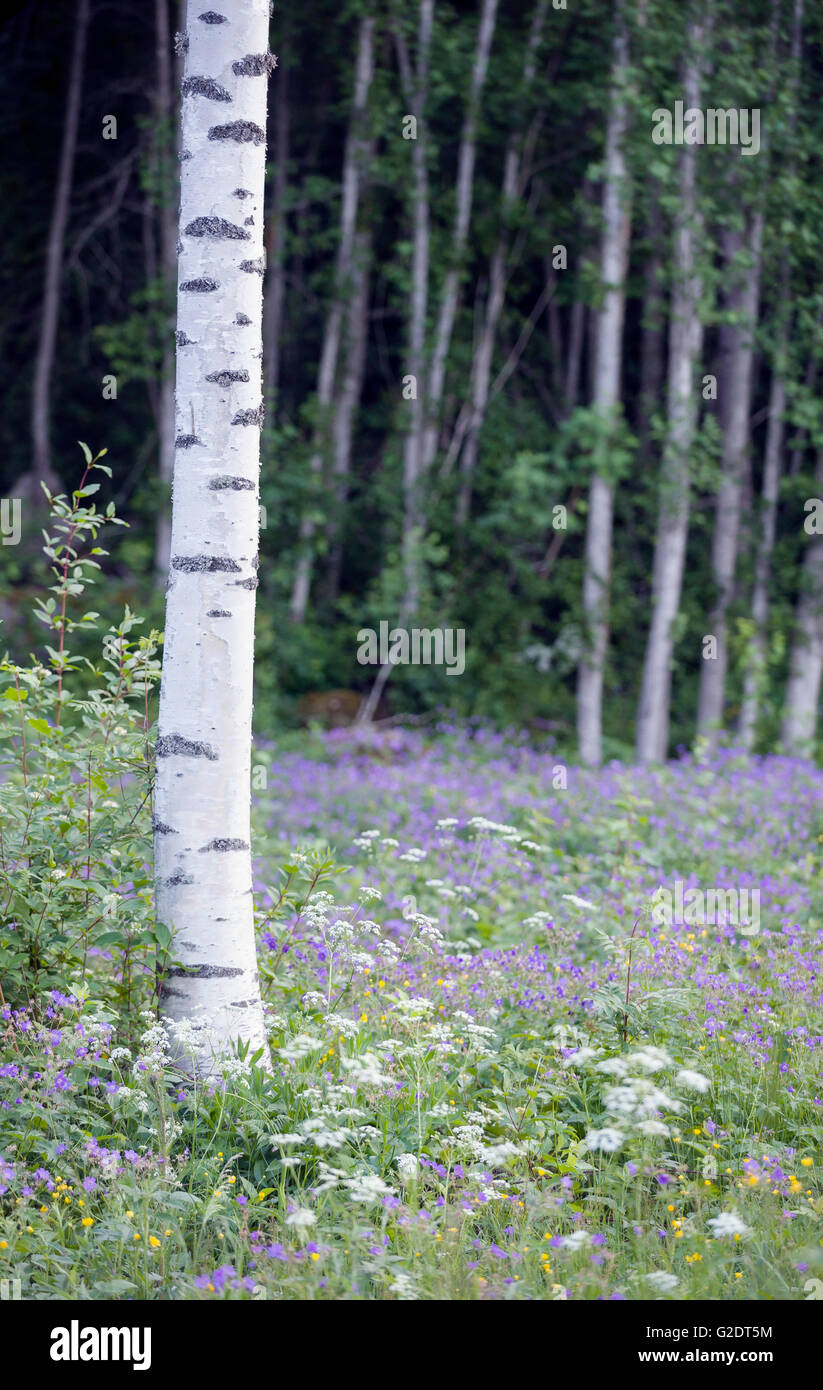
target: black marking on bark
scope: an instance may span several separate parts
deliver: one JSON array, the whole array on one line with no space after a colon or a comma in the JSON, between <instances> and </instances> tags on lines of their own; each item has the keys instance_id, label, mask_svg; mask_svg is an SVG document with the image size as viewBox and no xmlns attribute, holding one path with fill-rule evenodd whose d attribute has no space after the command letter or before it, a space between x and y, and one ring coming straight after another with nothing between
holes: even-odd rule
<instances>
[{"instance_id":1,"label":"black marking on bark","mask_svg":"<svg viewBox=\"0 0 823 1390\"><path fill-rule=\"evenodd\" d=\"M269 73L276 65L276 58L274 54L266 53L264 54L248 54L241 60L233 62L232 69L236 76L259 76Z\"/></svg>"},{"instance_id":2,"label":"black marking on bark","mask_svg":"<svg viewBox=\"0 0 823 1390\"><path fill-rule=\"evenodd\" d=\"M265 144L266 137L265 131L255 123L248 121L241 120L224 125L212 127L208 132L208 140L223 141L229 140L239 143Z\"/></svg>"},{"instance_id":3,"label":"black marking on bark","mask_svg":"<svg viewBox=\"0 0 823 1390\"><path fill-rule=\"evenodd\" d=\"M224 387L236 382L248 382L250 378L248 372L244 369L237 371L226 369L208 374L204 379L208 382L213 383Z\"/></svg>"},{"instance_id":4,"label":"black marking on bark","mask_svg":"<svg viewBox=\"0 0 823 1390\"><path fill-rule=\"evenodd\" d=\"M264 418L264 404L262 403L255 409L249 409L238 411L231 421L231 425L241 425L245 426L252 425L262 426Z\"/></svg>"},{"instance_id":5,"label":"black marking on bark","mask_svg":"<svg viewBox=\"0 0 823 1390\"><path fill-rule=\"evenodd\" d=\"M197 556L179 556L172 559L172 569L188 573L205 572L239 572L240 568L232 559L224 557L203 555Z\"/></svg>"},{"instance_id":6,"label":"black marking on bark","mask_svg":"<svg viewBox=\"0 0 823 1390\"><path fill-rule=\"evenodd\" d=\"M176 244L176 252L178 256L182 253L183 249L183 244L178 237Z\"/></svg>"},{"instance_id":7,"label":"black marking on bark","mask_svg":"<svg viewBox=\"0 0 823 1390\"><path fill-rule=\"evenodd\" d=\"M237 312L234 322L237 326L249 326L252 322L250 317L242 312Z\"/></svg>"},{"instance_id":8,"label":"black marking on bark","mask_svg":"<svg viewBox=\"0 0 823 1390\"><path fill-rule=\"evenodd\" d=\"M162 983L160 989L160 998L164 1001L173 998L185 998L185 995L183 991L173 989L167 983Z\"/></svg>"},{"instance_id":9,"label":"black marking on bark","mask_svg":"<svg viewBox=\"0 0 823 1390\"><path fill-rule=\"evenodd\" d=\"M195 435L181 435L176 438L175 443L175 448L188 449L196 446L205 447L202 441Z\"/></svg>"},{"instance_id":10,"label":"black marking on bark","mask_svg":"<svg viewBox=\"0 0 823 1390\"><path fill-rule=\"evenodd\" d=\"M215 239L250 240L250 234L241 227L222 218L207 216L197 218L184 228L184 234L194 237L207 237Z\"/></svg>"},{"instance_id":11,"label":"black marking on bark","mask_svg":"<svg viewBox=\"0 0 823 1390\"><path fill-rule=\"evenodd\" d=\"M184 31L175 33L174 38L174 50L177 55L181 56L188 51L189 45L189 38L188 33Z\"/></svg>"},{"instance_id":12,"label":"black marking on bark","mask_svg":"<svg viewBox=\"0 0 823 1390\"><path fill-rule=\"evenodd\" d=\"M184 977L189 976L199 978L232 978L241 976L247 973L240 967L224 967L204 964L187 967L181 967L175 966L168 969L167 974L171 977Z\"/></svg>"},{"instance_id":13,"label":"black marking on bark","mask_svg":"<svg viewBox=\"0 0 823 1390\"><path fill-rule=\"evenodd\" d=\"M245 851L250 848L248 843L240 839L215 839L198 851L200 853L213 852Z\"/></svg>"},{"instance_id":14,"label":"black marking on bark","mask_svg":"<svg viewBox=\"0 0 823 1390\"><path fill-rule=\"evenodd\" d=\"M255 590L258 586L258 579L255 577L240 581L234 581L236 587L242 587L251 591Z\"/></svg>"},{"instance_id":15,"label":"black marking on bark","mask_svg":"<svg viewBox=\"0 0 823 1390\"><path fill-rule=\"evenodd\" d=\"M229 618L233 616L231 612L227 610L215 609L208 612L207 616L211 618Z\"/></svg>"},{"instance_id":16,"label":"black marking on bark","mask_svg":"<svg viewBox=\"0 0 823 1390\"><path fill-rule=\"evenodd\" d=\"M179 156L181 162L187 161L192 158L191 152L185 149L182 149Z\"/></svg>"},{"instance_id":17,"label":"black marking on bark","mask_svg":"<svg viewBox=\"0 0 823 1390\"><path fill-rule=\"evenodd\" d=\"M178 834L179 832L167 825L156 817L154 817L152 823L153 833L164 835Z\"/></svg>"},{"instance_id":18,"label":"black marking on bark","mask_svg":"<svg viewBox=\"0 0 823 1390\"><path fill-rule=\"evenodd\" d=\"M203 293L215 291L220 287L218 282L209 277L205 277L187 281L181 283L180 288L181 292L186 292Z\"/></svg>"},{"instance_id":19,"label":"black marking on bark","mask_svg":"<svg viewBox=\"0 0 823 1390\"><path fill-rule=\"evenodd\" d=\"M181 347L192 344L194 340L191 340L183 330L177 330L175 333L176 346Z\"/></svg>"},{"instance_id":20,"label":"black marking on bark","mask_svg":"<svg viewBox=\"0 0 823 1390\"><path fill-rule=\"evenodd\" d=\"M186 874L178 869L171 875L164 880L164 886L169 887L190 885L195 882L194 877Z\"/></svg>"},{"instance_id":21,"label":"black marking on bark","mask_svg":"<svg viewBox=\"0 0 823 1390\"><path fill-rule=\"evenodd\" d=\"M262 276L265 269L265 257L262 256L256 260L247 260L240 263L240 269L245 272L250 273L256 273Z\"/></svg>"},{"instance_id":22,"label":"black marking on bark","mask_svg":"<svg viewBox=\"0 0 823 1390\"><path fill-rule=\"evenodd\" d=\"M194 757L204 757L212 762L218 760L218 756L208 743L186 739L178 734L171 734L157 738L154 755L158 758L176 755Z\"/></svg>"},{"instance_id":23,"label":"black marking on bark","mask_svg":"<svg viewBox=\"0 0 823 1390\"><path fill-rule=\"evenodd\" d=\"M191 76L184 79L182 86L182 96L195 95L200 95L214 101L231 103L232 98L228 91L220 84L211 78L198 76Z\"/></svg>"},{"instance_id":24,"label":"black marking on bark","mask_svg":"<svg viewBox=\"0 0 823 1390\"><path fill-rule=\"evenodd\" d=\"M232 195L242 200L248 197L252 197L253 195L251 191L243 188L236 189Z\"/></svg>"},{"instance_id":25,"label":"black marking on bark","mask_svg":"<svg viewBox=\"0 0 823 1390\"><path fill-rule=\"evenodd\" d=\"M211 25L214 24L220 24L228 22L226 16L220 14L213 11L206 11L198 17L201 22Z\"/></svg>"},{"instance_id":26,"label":"black marking on bark","mask_svg":"<svg viewBox=\"0 0 823 1390\"><path fill-rule=\"evenodd\" d=\"M255 483L251 480L238 476L220 475L213 478L209 484L209 490L232 490L239 491L244 490L255 491Z\"/></svg>"},{"instance_id":27,"label":"black marking on bark","mask_svg":"<svg viewBox=\"0 0 823 1390\"><path fill-rule=\"evenodd\" d=\"M248 218L244 219L244 226L254 226L254 220L253 216L249 216Z\"/></svg>"}]
</instances>

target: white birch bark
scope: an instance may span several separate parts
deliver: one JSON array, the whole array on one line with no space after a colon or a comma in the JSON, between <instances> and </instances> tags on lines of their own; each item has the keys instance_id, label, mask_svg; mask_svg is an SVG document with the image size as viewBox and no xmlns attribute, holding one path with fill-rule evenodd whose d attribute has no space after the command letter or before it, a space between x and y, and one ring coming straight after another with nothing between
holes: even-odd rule
<instances>
[{"instance_id":1,"label":"white birch bark","mask_svg":"<svg viewBox=\"0 0 823 1390\"><path fill-rule=\"evenodd\" d=\"M53 488L57 483L51 467L49 431L51 378L54 360L60 304L65 234L68 217L77 140L86 45L90 14L89 0L78 0L74 22L73 37L63 129L55 193L47 244L42 306L32 388L31 417L32 443L32 474L36 483L32 495L42 498L39 482L43 481Z\"/></svg>"},{"instance_id":2,"label":"white birch bark","mask_svg":"<svg viewBox=\"0 0 823 1390\"><path fill-rule=\"evenodd\" d=\"M158 472L164 493L164 503L159 510L155 538L155 573L158 584L165 584L170 561L171 529L169 509L165 499L170 491L173 473L175 428L174 411L174 372L173 323L171 319L164 348L157 404ZM155 103L156 135L156 152L161 172L165 172L175 132L175 102L168 0L155 0L156 94ZM159 210L159 257L164 289L171 299L175 285L177 265L176 239L179 193L175 167L172 163L173 174L170 187L163 187L163 201Z\"/></svg>"},{"instance_id":3,"label":"white birch bark","mask_svg":"<svg viewBox=\"0 0 823 1390\"><path fill-rule=\"evenodd\" d=\"M290 137L290 118L288 89L289 67L284 64L279 68L274 97L274 172L269 230L269 246L266 277L264 282L263 343L264 396L267 412L273 416L277 410L280 373L281 339L284 312L286 279L285 274L286 199Z\"/></svg>"},{"instance_id":4,"label":"white birch bark","mask_svg":"<svg viewBox=\"0 0 823 1390\"><path fill-rule=\"evenodd\" d=\"M800 591L795 616L795 632L791 649L781 739L785 752L799 756L811 756L817 725L823 667L823 535L812 535L806 545ZM815 480L818 497L823 491L823 448L817 454Z\"/></svg>"},{"instance_id":5,"label":"white birch bark","mask_svg":"<svg viewBox=\"0 0 823 1390\"><path fill-rule=\"evenodd\" d=\"M351 289L347 304L343 334L344 360L332 425L332 477L334 506L327 530L329 559L327 591L330 601L334 601L338 595L343 549L343 536L355 419L361 396L364 378L369 319L369 271L371 251L371 232L364 228L357 233L352 266Z\"/></svg>"},{"instance_id":6,"label":"white birch bark","mask_svg":"<svg viewBox=\"0 0 823 1390\"><path fill-rule=\"evenodd\" d=\"M482 93L485 83L496 21L498 0L483 0L472 72L470 93L460 141L456 190L456 209L449 253L449 262L442 289L426 390L421 468L424 475L428 472L436 454L439 429L439 413L444 389L446 365L458 304L461 261L465 249L471 215L477 140L477 125Z\"/></svg>"},{"instance_id":7,"label":"white birch bark","mask_svg":"<svg viewBox=\"0 0 823 1390\"><path fill-rule=\"evenodd\" d=\"M158 918L174 931L174 952L184 963L165 986L162 1004L167 1019L190 1019L198 1030L196 1070L208 1074L236 1038L263 1052L263 1066L269 1063L255 954L250 839L250 761L255 590L257 586L259 454L261 413L263 226L269 0L221 0L219 13L189 1L184 45L176 394L176 430L171 557L156 759L155 854Z\"/></svg>"},{"instance_id":8,"label":"white birch bark","mask_svg":"<svg viewBox=\"0 0 823 1390\"><path fill-rule=\"evenodd\" d=\"M752 610L754 629L746 658L743 692L738 727L739 742L749 752L754 744L767 664L767 628L769 608L769 585L776 530L779 490L784 450L788 337L788 307L790 303L791 279L788 255L784 252L781 262L777 310L780 323L771 380L759 521L759 537L756 541ZM803 0L795 0L793 14L790 88L792 96L789 129L791 136L796 125L796 99L802 48Z\"/></svg>"},{"instance_id":9,"label":"white birch bark","mask_svg":"<svg viewBox=\"0 0 823 1390\"><path fill-rule=\"evenodd\" d=\"M698 415L694 371L702 347L703 329L699 315L701 280L696 268L696 251L703 225L696 208L697 148L686 145L681 152L677 212L674 234L674 279L671 292L667 400L667 428L661 471L659 513L654 557L651 623L646 648L636 730L636 747L639 760L645 763L665 760L668 741L673 630L680 603L690 507L690 478L689 459ZM702 26L694 25L691 36L692 50L684 75L684 99L688 108L698 108L701 97L701 69L700 50L704 38Z\"/></svg>"},{"instance_id":10,"label":"white birch bark","mask_svg":"<svg viewBox=\"0 0 823 1390\"><path fill-rule=\"evenodd\" d=\"M619 403L622 360L622 338L625 302L625 284L631 216L624 146L629 112L624 90L629 61L628 38L624 5L620 0L615 11L612 69L612 90L607 127L603 198L603 228L601 252L601 275L605 288L603 304L598 314L593 397L595 406L605 413L613 412ZM598 766L601 759L603 678L608 636L608 617L612 540L613 486L597 472L590 485L585 551L583 606L586 641L578 672L577 697L577 726L580 757L585 765Z\"/></svg>"},{"instance_id":11,"label":"white birch bark","mask_svg":"<svg viewBox=\"0 0 823 1390\"><path fill-rule=\"evenodd\" d=\"M317 400L320 418L309 468L310 474L317 480L323 471L324 449L329 427L328 415L333 399L338 363L345 303L352 290L351 282L358 209L365 172L367 143L363 136L362 125L373 74L374 19L367 16L361 21L353 105L344 158L340 238L337 253L333 299L326 322L318 377ZM299 545L289 613L293 622L304 623L308 604L313 566L313 540L316 523L310 508L302 516L299 531Z\"/></svg>"},{"instance_id":12,"label":"white birch bark","mask_svg":"<svg viewBox=\"0 0 823 1390\"><path fill-rule=\"evenodd\" d=\"M638 462L642 465L650 463L652 450L651 418L661 402L665 355L665 298L662 279L664 231L659 189L655 180L650 180L648 191L649 204L645 227L646 250L644 260L644 283L641 314L640 386L637 412Z\"/></svg>"},{"instance_id":13,"label":"white birch bark","mask_svg":"<svg viewBox=\"0 0 823 1390\"><path fill-rule=\"evenodd\" d=\"M461 456L456 518L458 527L464 526L469 516L473 478L476 465L479 440L488 404L492 364L498 327L505 299L507 237L504 232L499 238L492 256L489 271L489 288L479 341L473 364L471 407ZM518 192L522 149L522 143L514 134L508 142L505 156L502 201L503 226ZM548 0L538 0L529 33L523 75L524 97L528 92L535 76L536 56L544 26Z\"/></svg>"},{"instance_id":14,"label":"white birch bark","mask_svg":"<svg viewBox=\"0 0 823 1390\"><path fill-rule=\"evenodd\" d=\"M398 29L394 35L404 95L417 122L416 138L411 143L413 225L412 270L409 322L409 340L405 375L413 378L417 388L409 404L409 418L403 441L403 499L402 566L405 592L397 626L402 627L417 610L420 596L420 545L423 529L422 472L424 420L423 384L430 250L430 220L425 117L434 8L434 0L420 0L414 78L404 36ZM392 669L390 662L382 666L358 715L358 722L369 723L373 717Z\"/></svg>"},{"instance_id":15,"label":"white birch bark","mask_svg":"<svg viewBox=\"0 0 823 1390\"><path fill-rule=\"evenodd\" d=\"M721 329L721 342L726 340L725 369L718 387L726 396L723 412L723 441L720 486L717 499L712 550L712 567L717 597L706 630L716 638L716 658L701 663L697 727L699 734L715 742L723 721L728 655L728 610L733 598L740 531L743 480L748 458L755 331L758 314L764 215L761 207L752 216L746 244L739 233L726 236L726 262L729 279L739 274L734 263L745 243L750 258L739 289L730 297L737 321Z\"/></svg>"},{"instance_id":16,"label":"white birch bark","mask_svg":"<svg viewBox=\"0 0 823 1390\"><path fill-rule=\"evenodd\" d=\"M425 339L428 298L430 243L430 222L425 115L434 6L434 0L420 0L416 63L416 83L413 99L417 125L417 138L411 144L413 216L412 282L407 372L416 382L415 398L410 402L410 421L404 437L403 464L404 512L402 549L407 609L415 614L419 603L419 548L423 527L422 486L423 460ZM369 719L379 700L380 691L391 667L379 673L366 709ZM404 84L408 89L411 85L407 59ZM405 45L398 39L398 55L405 55Z\"/></svg>"},{"instance_id":17,"label":"white birch bark","mask_svg":"<svg viewBox=\"0 0 823 1390\"><path fill-rule=\"evenodd\" d=\"M756 543L752 611L754 629L746 660L743 695L738 725L738 736L741 746L750 751L753 747L761 700L761 689L766 670L767 654L768 589L776 529L778 500L785 432L784 415L786 404L785 363L786 335L784 331L772 376L768 408L769 415L764 456L764 469L761 492L759 535Z\"/></svg>"}]
</instances>

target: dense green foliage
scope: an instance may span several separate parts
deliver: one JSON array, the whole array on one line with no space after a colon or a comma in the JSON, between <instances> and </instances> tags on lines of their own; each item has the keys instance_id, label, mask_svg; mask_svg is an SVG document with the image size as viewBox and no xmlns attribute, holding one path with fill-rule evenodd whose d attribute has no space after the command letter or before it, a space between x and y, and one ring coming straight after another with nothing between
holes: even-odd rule
<instances>
[{"instance_id":1,"label":"dense green foliage","mask_svg":"<svg viewBox=\"0 0 823 1390\"><path fill-rule=\"evenodd\" d=\"M501 6L480 113L472 214L434 466L427 484L421 622L467 629L466 677L451 681L437 668L398 668L386 692L393 711L450 708L502 722L573 722L586 500L592 469L602 467L603 426L589 406L593 363L590 317L603 296L597 268L611 5L599 0L548 10L532 88L522 85L531 5ZM359 221L371 234L366 358L347 500L339 517L330 475L330 447L317 404L317 365L334 289L343 160L361 4L316 3L278 15L271 39L278 58L270 103L270 220L273 216L279 123L288 117L282 243L269 253L268 295L275 264L285 271L279 381L264 426L257 697L259 728L276 716L295 723L301 693L334 688L368 689L370 674L356 663L356 630L395 615L401 596L403 380L411 277L411 143L400 136L405 108L388 20L414 38L415 14L398 5L379 14L367 126L373 141ZM822 441L817 379L820 356L820 13L806 7L799 84L792 87L790 9L760 3L718 7L705 103L760 109L763 146L755 159L718 145L701 151L703 373L719 373L720 400L701 400L700 434L691 458L694 498L674 666L672 749L692 739L704 622L713 597L710 556L724 386L719 330L729 317L722 235L743 225L763 198L766 218L751 452L744 479L744 528L733 608L727 718L735 720L750 625L751 581L769 385L782 322L790 326L786 452L771 589L766 687L758 735L762 748L776 741L803 547L804 501L815 494L814 459ZM153 572L154 521L169 499L157 479L157 385L169 319L158 262L158 218L175 198L169 135L154 115L154 15L116 6L92 13L52 394L54 440L106 437L119 511L132 525L114 544L110 599L161 619ZM611 633L606 699L607 752L630 746L647 628L665 383L659 371L651 401L642 397L641 366L651 311L664 326L656 351L663 362L680 150L651 144L652 111L680 96L680 63L690 11L650 0L631 14L629 165L633 209L626 324L622 443L611 449L606 468L617 480ZM66 4L41 28L26 4L4 29L3 312L0 335L16 371L4 396L2 490L11 495L28 466L29 367L36 347L42 262L65 93L59 54L71 35L72 7ZM430 333L450 259L457 153L473 58L477 6L443 2L436 6L427 125L431 211ZM506 293L493 362L493 391L483 423L470 519L464 529L454 522L460 463L448 457L464 404L492 255L502 228L507 233ZM0 550L4 590L5 637L20 657L33 640L25 618L37 544ZM313 588L306 621L287 621L301 518L309 508L315 521ZM507 141L527 140L521 196L506 210L500 200ZM574 316L584 314L579 392L567 395ZM342 522L342 569L333 580L331 518ZM656 309L644 297L653 262L662 298ZM100 136L105 112L118 115L117 140ZM568 268L547 271L556 246L566 247ZM307 466L319 438L325 465L318 476ZM117 400L102 398L107 373L117 375ZM554 530L558 505L568 507L567 530ZM30 507L23 520L30 536L42 521ZM788 258L789 298L780 289L783 258ZM32 102L39 112L36 133L25 113Z\"/></svg>"}]
</instances>

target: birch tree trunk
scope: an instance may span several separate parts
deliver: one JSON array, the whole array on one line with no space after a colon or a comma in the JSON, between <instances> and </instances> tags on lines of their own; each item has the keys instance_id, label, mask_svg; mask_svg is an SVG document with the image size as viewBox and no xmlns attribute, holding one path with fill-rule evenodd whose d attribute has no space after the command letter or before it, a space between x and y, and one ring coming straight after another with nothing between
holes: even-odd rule
<instances>
[{"instance_id":1,"label":"birch tree trunk","mask_svg":"<svg viewBox=\"0 0 823 1390\"><path fill-rule=\"evenodd\" d=\"M369 276L371 249L371 232L364 229L356 235L350 291L343 332L344 362L332 425L332 467L333 507L327 530L329 554L327 597L333 603L338 596L343 554L343 536L355 419L361 396L364 378L369 321Z\"/></svg>"},{"instance_id":2,"label":"birch tree trunk","mask_svg":"<svg viewBox=\"0 0 823 1390\"><path fill-rule=\"evenodd\" d=\"M811 756L813 742L816 732L823 665L823 535L815 534L808 540L804 557L801 590L797 603L794 637L791 650L781 738L784 749L787 753L799 756ZM818 497L823 493L823 448L817 454L815 480Z\"/></svg>"},{"instance_id":3,"label":"birch tree trunk","mask_svg":"<svg viewBox=\"0 0 823 1390\"><path fill-rule=\"evenodd\" d=\"M652 460L652 418L660 403L665 359L665 304L662 280L663 270L662 250L664 231L659 192L656 181L652 179L648 191L649 204L645 227L646 249L641 317L640 387L637 411L638 462L644 466Z\"/></svg>"},{"instance_id":4,"label":"birch tree trunk","mask_svg":"<svg viewBox=\"0 0 823 1390\"><path fill-rule=\"evenodd\" d=\"M164 292L172 303L177 269L176 239L179 192L176 163L172 156L176 131L174 87L168 0L155 0L156 83L155 120L156 161L162 200L159 211L160 270ZM165 584L170 559L171 529L168 502L173 474L175 426L174 415L174 383L173 318L171 315L164 347L157 406L158 474L163 490L163 501L158 513L155 542L155 571L158 584Z\"/></svg>"},{"instance_id":5,"label":"birch tree trunk","mask_svg":"<svg viewBox=\"0 0 823 1390\"><path fill-rule=\"evenodd\" d=\"M49 430L50 426L50 394L60 306L65 234L68 217L77 140L86 45L90 14L89 0L78 0L73 29L73 41L56 187L47 244L43 296L33 380L31 410L33 496L41 497L40 480L55 488L56 479L51 467Z\"/></svg>"},{"instance_id":6,"label":"birch tree trunk","mask_svg":"<svg viewBox=\"0 0 823 1390\"><path fill-rule=\"evenodd\" d=\"M618 0L615 11L612 69L612 90L607 128L603 199L603 230L601 254L601 275L606 291L598 316L593 398L595 406L604 413L613 413L619 403L622 360L622 338L625 301L625 282L631 219L624 147L628 115L624 87L630 62L624 0ZM578 672L577 699L577 729L581 760L588 766L599 766L601 759L603 678L608 636L608 616L612 538L613 486L596 472L590 486L585 552L583 607L586 641Z\"/></svg>"},{"instance_id":7,"label":"birch tree trunk","mask_svg":"<svg viewBox=\"0 0 823 1390\"><path fill-rule=\"evenodd\" d=\"M787 340L784 328L772 376L768 408L769 414L761 495L759 537L756 543L752 611L754 628L746 662L743 694L738 726L738 735L741 745L749 752L753 747L761 700L761 689L766 670L767 652L768 589L776 529L779 489L784 441L784 415L786 404L785 359Z\"/></svg>"},{"instance_id":8,"label":"birch tree trunk","mask_svg":"<svg viewBox=\"0 0 823 1390\"><path fill-rule=\"evenodd\" d=\"M662 462L658 522L654 557L651 623L646 648L636 731L637 756L642 763L663 761L667 753L674 626L680 603L690 507L689 455L693 441L697 416L694 369L702 348L703 330L699 315L701 281L696 269L696 250L703 226L696 207L697 149L687 145L681 152L677 213L674 235L674 281L671 293L667 398L667 431ZM684 75L684 99L688 108L698 108L701 97L701 48L704 38L702 26L694 25L691 36L692 50Z\"/></svg>"},{"instance_id":9,"label":"birch tree trunk","mask_svg":"<svg viewBox=\"0 0 823 1390\"><path fill-rule=\"evenodd\" d=\"M161 1006L168 1020L190 1019L197 1030L195 1070L213 1074L217 1057L238 1038L269 1063L255 954L250 839L250 760L255 592L257 585L259 462L261 399L263 227L269 0L222 0L220 14L187 3L182 110L182 154L177 337L176 428L171 557L156 759L155 856L158 918L174 931L174 953L184 961L165 987Z\"/></svg>"},{"instance_id":10,"label":"birch tree trunk","mask_svg":"<svg viewBox=\"0 0 823 1390\"><path fill-rule=\"evenodd\" d=\"M767 632L771 563L775 539L780 480L783 462L785 427L787 357L789 341L788 318L791 289L791 278L788 254L784 251L781 259L777 311L779 322L770 391L759 522L759 540L756 544L752 610L754 629L746 659L743 694L738 729L739 741L748 752L753 748L767 664ZM793 135L796 124L796 101L802 49L803 0L795 0L792 27L789 134Z\"/></svg>"},{"instance_id":11,"label":"birch tree trunk","mask_svg":"<svg viewBox=\"0 0 823 1390\"><path fill-rule=\"evenodd\" d=\"M318 377L317 404L320 416L308 472L317 481L323 472L324 449L329 433L329 413L334 395L345 303L352 290L351 283L359 202L365 173L365 153L368 147L363 135L362 126L373 74L373 48L375 20L365 16L361 22L353 106L344 159L340 239L337 254L333 300L326 322ZM292 591L290 612L293 623L304 623L308 603L313 565L314 516L310 507L304 512L299 529L299 546Z\"/></svg>"},{"instance_id":12,"label":"birch tree trunk","mask_svg":"<svg viewBox=\"0 0 823 1390\"><path fill-rule=\"evenodd\" d=\"M420 597L420 545L423 529L422 477L424 418L423 387L430 248L430 220L425 111L428 91L430 51L433 25L434 0L420 0L415 69L413 76L405 37L398 28L394 35L404 95L416 120L416 138L411 141L413 229L411 301L409 319L409 337L405 376L414 382L414 391L409 404L409 418L403 440L403 502L402 565L405 591L398 626L402 627L417 610ZM369 723L373 717L392 669L391 663L384 663L359 711L358 722Z\"/></svg>"},{"instance_id":13,"label":"birch tree trunk","mask_svg":"<svg viewBox=\"0 0 823 1390\"><path fill-rule=\"evenodd\" d=\"M289 99L288 95L289 67L284 63L279 69L274 96L274 171L269 229L269 247L267 255L267 271L264 286L263 327L263 351L264 395L267 412L276 413L280 375L281 342L285 297L285 283L286 196L290 138Z\"/></svg>"},{"instance_id":14,"label":"birch tree trunk","mask_svg":"<svg viewBox=\"0 0 823 1390\"><path fill-rule=\"evenodd\" d=\"M456 517L458 529L466 524L470 512L472 487L480 436L488 404L492 364L498 327L505 299L507 236L504 230L495 247L489 269L489 288L479 342L473 364L471 408L462 451ZM503 227L518 193L522 143L514 134L508 141L505 158L502 200ZM548 0L538 0L530 29L523 72L524 100L532 86L536 65L536 55L542 36Z\"/></svg>"},{"instance_id":15,"label":"birch tree trunk","mask_svg":"<svg viewBox=\"0 0 823 1390\"><path fill-rule=\"evenodd\" d=\"M465 249L471 215L477 139L477 125L482 93L486 78L496 21L498 0L483 0L472 72L469 99L460 142L456 192L456 210L449 254L449 263L442 289L426 391L421 469L425 476L436 455L439 430L439 415L444 389L446 365L458 305L461 262Z\"/></svg>"},{"instance_id":16,"label":"birch tree trunk","mask_svg":"<svg viewBox=\"0 0 823 1390\"><path fill-rule=\"evenodd\" d=\"M722 725L728 660L728 611L733 596L739 540L743 479L748 457L754 353L754 337L758 313L764 215L761 207L750 220L750 233L745 242L741 233L727 233L725 262L729 279L739 274L734 262L745 245L749 251L749 264L743 275L742 284L733 291L730 302L735 314L735 323L720 328L725 361L719 388L724 397L722 471L716 507L711 563L717 595L707 631L716 638L716 659L702 660L697 723L698 733L714 742Z\"/></svg>"}]
</instances>

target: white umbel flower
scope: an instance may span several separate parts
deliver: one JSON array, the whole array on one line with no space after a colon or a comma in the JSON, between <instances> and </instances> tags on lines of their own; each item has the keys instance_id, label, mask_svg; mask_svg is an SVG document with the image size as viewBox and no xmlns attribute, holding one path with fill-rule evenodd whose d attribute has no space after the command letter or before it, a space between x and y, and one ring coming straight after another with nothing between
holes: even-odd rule
<instances>
[{"instance_id":1,"label":"white umbel flower","mask_svg":"<svg viewBox=\"0 0 823 1390\"><path fill-rule=\"evenodd\" d=\"M416 1155L409 1153L402 1153L397 1157L396 1164L400 1180L404 1184L414 1181L417 1177L418 1173L418 1161Z\"/></svg>"},{"instance_id":2,"label":"white umbel flower","mask_svg":"<svg viewBox=\"0 0 823 1390\"><path fill-rule=\"evenodd\" d=\"M709 1079L700 1073L687 1069L681 1069L675 1078L676 1084L682 1085L699 1093L705 1093L710 1089L711 1083Z\"/></svg>"},{"instance_id":3,"label":"white umbel flower","mask_svg":"<svg viewBox=\"0 0 823 1390\"><path fill-rule=\"evenodd\" d=\"M306 1208L297 1208L285 1218L285 1224L300 1229L306 1229L312 1226L316 1223L316 1215L310 1210Z\"/></svg>"},{"instance_id":4,"label":"white umbel flower","mask_svg":"<svg viewBox=\"0 0 823 1390\"><path fill-rule=\"evenodd\" d=\"M719 1216L710 1219L707 1223L712 1229L712 1233L715 1238L742 1236L748 1233L750 1229L735 1212L723 1212Z\"/></svg>"},{"instance_id":5,"label":"white umbel flower","mask_svg":"<svg viewBox=\"0 0 823 1390\"><path fill-rule=\"evenodd\" d=\"M605 1152L617 1152L624 1140L623 1132L613 1127L606 1127L598 1130L590 1130L585 1137L585 1144L591 1151L601 1150Z\"/></svg>"}]
</instances>

